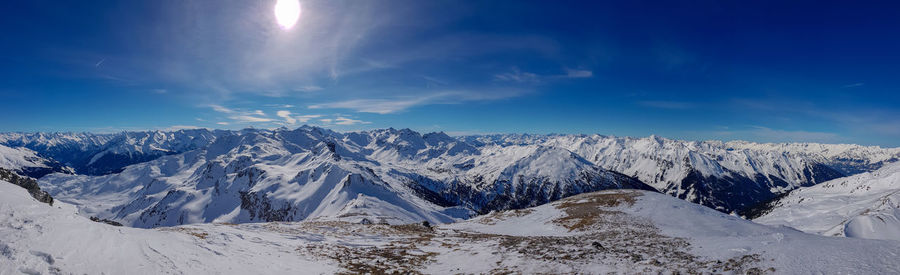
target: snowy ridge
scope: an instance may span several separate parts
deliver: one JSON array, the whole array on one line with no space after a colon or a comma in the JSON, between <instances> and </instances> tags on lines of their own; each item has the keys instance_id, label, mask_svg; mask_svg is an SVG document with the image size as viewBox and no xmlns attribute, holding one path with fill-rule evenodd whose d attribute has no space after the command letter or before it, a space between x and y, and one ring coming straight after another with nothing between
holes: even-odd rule
<instances>
[{"instance_id":1,"label":"snowy ridge","mask_svg":"<svg viewBox=\"0 0 900 275\"><path fill-rule=\"evenodd\" d=\"M4 168L12 171L18 174L38 178L47 174L55 172L64 173L75 173L72 169L64 166L54 161L41 157L35 152L26 148L12 148L0 145L0 168Z\"/></svg>"},{"instance_id":2,"label":"snowy ridge","mask_svg":"<svg viewBox=\"0 0 900 275\"><path fill-rule=\"evenodd\" d=\"M770 212L754 220L766 224L790 226L807 232L831 236L842 236L863 238L900 240L900 163L893 163L875 171L829 181L815 186L798 189L772 203Z\"/></svg>"},{"instance_id":3,"label":"snowy ridge","mask_svg":"<svg viewBox=\"0 0 900 275\"><path fill-rule=\"evenodd\" d=\"M427 274L508 272L517 273L668 273L679 272L757 274L779 273L792 274L840 273L886 274L900 272L900 264L896 260L900 242L832 238L808 234L784 227L779 228L761 225L654 192L630 190L587 193L534 208L497 212L466 221L429 227L418 224L394 225L348 223L337 221L311 221L292 223L204 224L146 229L110 226L76 215L74 206L62 203L51 206L32 200L25 190L5 182L0 182L0 263L0 273L116 274L121 273L217 273L234 274L257 273L423 273Z\"/></svg>"}]
</instances>

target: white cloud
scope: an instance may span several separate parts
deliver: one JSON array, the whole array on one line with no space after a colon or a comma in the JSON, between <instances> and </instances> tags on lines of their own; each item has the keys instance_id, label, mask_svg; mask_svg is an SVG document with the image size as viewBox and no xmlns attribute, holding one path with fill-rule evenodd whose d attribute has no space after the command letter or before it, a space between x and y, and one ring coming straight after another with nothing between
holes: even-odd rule
<instances>
[{"instance_id":1,"label":"white cloud","mask_svg":"<svg viewBox=\"0 0 900 275\"><path fill-rule=\"evenodd\" d=\"M320 121L327 124L331 123L334 120L332 119L322 119L318 120Z\"/></svg>"},{"instance_id":2,"label":"white cloud","mask_svg":"<svg viewBox=\"0 0 900 275\"><path fill-rule=\"evenodd\" d=\"M295 105L287 104L266 104L262 106L273 108L291 108L296 107Z\"/></svg>"},{"instance_id":3,"label":"white cloud","mask_svg":"<svg viewBox=\"0 0 900 275\"><path fill-rule=\"evenodd\" d=\"M305 123L309 121L314 118L318 118L323 116L321 115L301 115L303 116L299 116L295 117L296 120L301 123Z\"/></svg>"},{"instance_id":4,"label":"white cloud","mask_svg":"<svg viewBox=\"0 0 900 275\"><path fill-rule=\"evenodd\" d=\"M291 112L286 110L281 110L276 113L277 116L285 119L285 123L290 124L294 124L298 121L295 118L291 117Z\"/></svg>"},{"instance_id":5,"label":"white cloud","mask_svg":"<svg viewBox=\"0 0 900 275\"><path fill-rule=\"evenodd\" d=\"M218 122L215 124L222 125L228 125L231 123L225 122Z\"/></svg>"},{"instance_id":6,"label":"white cloud","mask_svg":"<svg viewBox=\"0 0 900 275\"><path fill-rule=\"evenodd\" d=\"M228 118L240 123L244 123L263 122L271 122L274 120L273 119L262 117L258 117L250 115L235 115L237 116L232 116L228 117Z\"/></svg>"},{"instance_id":7,"label":"white cloud","mask_svg":"<svg viewBox=\"0 0 900 275\"><path fill-rule=\"evenodd\" d=\"M212 104L208 106L211 107L214 111L222 113L230 114L235 113L235 111L231 109L218 105Z\"/></svg>"},{"instance_id":8,"label":"white cloud","mask_svg":"<svg viewBox=\"0 0 900 275\"><path fill-rule=\"evenodd\" d=\"M340 125L347 125L364 124L368 124L372 122L369 122L360 120L356 120L348 118L343 117L339 117L335 119L335 124Z\"/></svg>"},{"instance_id":9,"label":"white cloud","mask_svg":"<svg viewBox=\"0 0 900 275\"><path fill-rule=\"evenodd\" d=\"M284 119L286 125L292 125L298 123L305 123L309 121L314 118L322 117L322 115L306 115L294 116L292 112L285 110L277 111L276 115Z\"/></svg>"}]
</instances>

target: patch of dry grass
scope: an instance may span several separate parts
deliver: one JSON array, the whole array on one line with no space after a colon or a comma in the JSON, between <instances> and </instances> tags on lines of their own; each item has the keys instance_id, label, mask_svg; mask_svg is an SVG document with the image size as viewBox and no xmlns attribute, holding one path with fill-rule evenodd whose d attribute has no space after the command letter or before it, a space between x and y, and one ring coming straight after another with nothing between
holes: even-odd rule
<instances>
[{"instance_id":1,"label":"patch of dry grass","mask_svg":"<svg viewBox=\"0 0 900 275\"><path fill-rule=\"evenodd\" d=\"M165 231L178 232L186 234L191 235L200 239L205 239L208 237L208 233L199 229L192 228L178 227L171 227L167 228L160 228L159 230Z\"/></svg>"}]
</instances>

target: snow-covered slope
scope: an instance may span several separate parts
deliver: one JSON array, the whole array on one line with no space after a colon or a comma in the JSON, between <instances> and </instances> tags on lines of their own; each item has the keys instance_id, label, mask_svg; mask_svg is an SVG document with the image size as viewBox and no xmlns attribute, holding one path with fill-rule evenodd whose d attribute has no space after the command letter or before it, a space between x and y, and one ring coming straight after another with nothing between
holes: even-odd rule
<instances>
[{"instance_id":1,"label":"snow-covered slope","mask_svg":"<svg viewBox=\"0 0 900 275\"><path fill-rule=\"evenodd\" d=\"M784 225L808 232L831 236L842 236L863 238L900 240L900 163L893 163L875 171L829 181L815 186L798 189L772 203L768 213L754 220L765 224Z\"/></svg>"},{"instance_id":2,"label":"snow-covered slope","mask_svg":"<svg viewBox=\"0 0 900 275\"><path fill-rule=\"evenodd\" d=\"M102 176L91 176L54 174L41 179L42 186L57 199L81 205L83 214L119 221L136 227L150 227L209 222L295 221L313 219L368 220L393 224L426 221L444 223L466 218L476 212L529 207L579 193L618 188L653 189L635 179L599 168L568 150L543 146L508 147L479 151L467 144L440 133L421 135L408 129L342 134L315 127L302 127L295 130L246 130L218 136L215 142L202 148L130 166L120 173Z\"/></svg>"},{"instance_id":3,"label":"snow-covered slope","mask_svg":"<svg viewBox=\"0 0 900 275\"><path fill-rule=\"evenodd\" d=\"M496 135L453 138L443 133L421 134L408 129L389 129L344 133L306 126L296 129L221 131L196 130L169 132L145 132L104 135L78 134L5 134L0 141L51 151L69 148L90 156L81 160L81 171L117 171L126 164L141 162L118 173L98 177L57 175L41 181L54 196L73 202L84 202L89 213L120 219L142 226L170 225L223 219L231 221L296 220L337 213L353 199L332 197L338 208L320 208L319 201L327 196L362 195L358 201L381 199L358 205L390 205L374 212L395 213L404 221L423 218L434 221L446 219L428 214L446 207L461 207L478 213L533 206L575 194L613 188L653 189L725 212L741 211L798 187L812 185L842 176L841 172L872 169L896 159L900 150L851 145L726 143L717 141L697 142L671 140L654 136L646 138L628 138L593 135ZM362 186L358 182L375 183L376 189L405 196L385 201L371 193L348 190ZM395 201L412 201L426 200L425 212L412 215L419 202L396 209ZM95 201L104 201L102 206L89 206ZM332 194L338 187L350 189ZM313 205L298 202L312 200ZM235 212L237 204L243 210Z\"/></svg>"},{"instance_id":4,"label":"snow-covered slope","mask_svg":"<svg viewBox=\"0 0 900 275\"><path fill-rule=\"evenodd\" d=\"M416 196L395 178L379 176L369 167L370 163L341 157L330 144L331 132L324 132L317 129L299 129L295 131L276 131L250 130L231 135L224 135L208 146L181 154L162 157L156 160L127 167L123 172L104 176L78 176L55 174L42 178L43 186L58 199L82 205L82 213L120 221L131 226L144 227L166 226L193 223L220 222L294 221L318 218L383 221L396 224L423 221L442 223L468 217L468 211L460 208L438 206Z\"/></svg>"},{"instance_id":5,"label":"snow-covered slope","mask_svg":"<svg viewBox=\"0 0 900 275\"><path fill-rule=\"evenodd\" d=\"M41 177L47 174L56 172L63 173L75 173L72 169L52 160L41 157L35 152L26 148L12 148L0 145L0 167L14 172L21 175L37 178Z\"/></svg>"},{"instance_id":6,"label":"snow-covered slope","mask_svg":"<svg viewBox=\"0 0 900 275\"><path fill-rule=\"evenodd\" d=\"M588 193L532 208L494 213L463 222L429 227L418 224L396 225L366 224L335 221L311 221L292 223L202 224L152 229L117 227L91 221L74 214L74 206L61 203L51 206L33 201L23 189L0 181L0 273L65 274L195 274L374 273L381 272L441 274L454 273L678 273L793 274L890 274L900 272L900 262L896 261L900 242L825 237L803 233L789 228L764 226L658 193L632 190Z\"/></svg>"},{"instance_id":7,"label":"snow-covered slope","mask_svg":"<svg viewBox=\"0 0 900 275\"><path fill-rule=\"evenodd\" d=\"M74 206L58 202L52 206L33 200L24 189L0 180L0 274L232 274L246 274L325 273L335 272L336 268L295 254L293 249L264 243L272 238L265 234L251 235L246 239L231 236L226 244L204 242L196 235L192 235L176 230L148 230L125 227L116 227L91 221L76 214ZM279 238L286 243L290 243L284 238Z\"/></svg>"}]
</instances>

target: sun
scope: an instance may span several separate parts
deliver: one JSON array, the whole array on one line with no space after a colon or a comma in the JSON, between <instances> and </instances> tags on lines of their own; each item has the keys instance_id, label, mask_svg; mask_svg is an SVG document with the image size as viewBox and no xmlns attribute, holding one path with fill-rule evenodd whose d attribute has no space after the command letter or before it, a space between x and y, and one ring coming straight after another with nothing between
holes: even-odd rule
<instances>
[{"instance_id":1,"label":"sun","mask_svg":"<svg viewBox=\"0 0 900 275\"><path fill-rule=\"evenodd\" d=\"M296 23L299 18L301 12L301 8L300 4L298 0L277 0L277 1L274 7L274 11L277 22L282 29L287 30L292 28Z\"/></svg>"}]
</instances>

